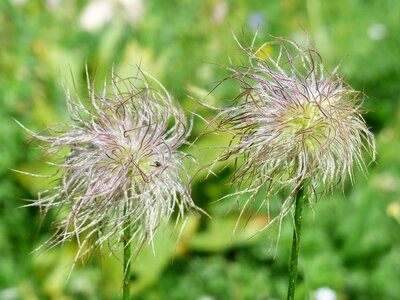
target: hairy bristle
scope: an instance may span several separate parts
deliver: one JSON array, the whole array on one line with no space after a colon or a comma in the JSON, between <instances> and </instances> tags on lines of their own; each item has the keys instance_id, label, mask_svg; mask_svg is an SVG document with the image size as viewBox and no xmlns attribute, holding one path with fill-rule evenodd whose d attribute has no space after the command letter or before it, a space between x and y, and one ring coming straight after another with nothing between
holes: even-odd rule
<instances>
[{"instance_id":1,"label":"hairy bristle","mask_svg":"<svg viewBox=\"0 0 400 300\"><path fill-rule=\"evenodd\" d=\"M133 223L131 240L135 240L138 250L143 243L152 241L155 233L160 224L169 220L176 210L177 222L185 218L186 211L196 207L192 200L188 172L184 165L185 158L194 159L178 149L186 142L191 130L184 113L161 84L151 76L140 71L137 77L121 79L113 73L110 86L105 85L101 94L96 94L88 78L88 100L84 104L78 96L74 99L67 90L67 105L72 122L54 127L43 134L30 133L37 139L44 143L46 152L57 159L56 166L61 177L58 185L42 194L40 198L30 205L41 207L46 214L50 209L66 212L66 216L56 224L57 232L44 246L51 247L75 237L79 245L78 259L107 241L112 250L120 245L118 242L123 234L125 227ZM149 84L156 83L157 89Z\"/></svg>"},{"instance_id":2,"label":"hairy bristle","mask_svg":"<svg viewBox=\"0 0 400 300\"><path fill-rule=\"evenodd\" d=\"M256 48L252 45L247 49L237 42L249 59L249 64L245 66L230 65L229 69L233 72L228 79L233 79L241 86L241 92L234 100L234 105L228 108L221 109L212 123L215 130L229 133L232 137L229 145L216 161L232 159L236 161L232 182L238 185L237 197L246 194L247 198L244 208L262 191L267 191L264 202L268 202L270 196L284 189L289 189L290 194L281 205L280 213L275 216L269 216L271 221L280 220L290 211L293 203L293 195L299 187L308 183L310 194L316 196L317 191L328 192L339 182L343 182L348 174L353 182L354 165L365 172L366 168L362 153L365 148L375 157L375 143L373 135L368 129L361 115L361 107L363 100L363 95L352 88L337 74L338 66L330 74L324 68L320 54L315 49L309 48L304 50L293 41L285 38L277 38Z\"/></svg>"}]
</instances>

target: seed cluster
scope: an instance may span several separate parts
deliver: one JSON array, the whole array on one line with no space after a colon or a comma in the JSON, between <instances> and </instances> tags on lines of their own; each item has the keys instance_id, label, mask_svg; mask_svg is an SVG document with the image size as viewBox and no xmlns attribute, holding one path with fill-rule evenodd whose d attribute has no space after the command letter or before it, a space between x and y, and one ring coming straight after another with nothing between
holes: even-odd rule
<instances>
[{"instance_id":1,"label":"seed cluster","mask_svg":"<svg viewBox=\"0 0 400 300\"><path fill-rule=\"evenodd\" d=\"M375 154L375 142L362 117L360 107L363 101L362 94L351 88L337 73L337 68L330 73L325 71L319 52L310 48L304 50L293 41L280 38L256 48L252 46L245 48L238 43L249 59L249 64L245 66L230 65L232 74L228 79L235 79L241 87L241 92L234 100L233 106L221 110L213 121L217 131L223 131L231 134L231 143L216 161L232 159L236 160L235 169L232 182L237 183L240 191L236 195L246 194L247 198L245 206L252 202L260 192L266 193L265 200L268 201L270 195L288 187L290 194L282 204L279 214L270 220L281 219L292 207L294 193L302 186L310 183L310 193L316 195L318 191L327 192L341 180L342 184L347 174L352 179L354 165L365 171L365 164L361 151L366 147Z\"/></svg>"},{"instance_id":2,"label":"seed cluster","mask_svg":"<svg viewBox=\"0 0 400 300\"><path fill-rule=\"evenodd\" d=\"M49 155L56 156L60 163L56 164L62 182L45 193L30 205L41 207L46 214L49 209L56 208L67 216L56 224L57 232L47 245L51 247L75 237L79 245L78 259L107 240L112 250L120 244L115 242L121 238L126 227L133 223L132 239L139 248L146 241L152 241L155 233L160 224L169 220L173 212L177 210L177 222L185 217L186 211L196 207L190 195L189 175L184 165L184 160L190 157L178 149L185 143L191 130L184 113L161 84L149 75L121 80L114 73L111 82L112 93L108 93L106 84L100 96L95 94L92 84L88 84L89 96L88 103L75 99L67 91L67 102L70 116L73 122L54 127L46 134L30 133L37 139L45 143L43 148ZM150 85L150 80L156 83L159 91Z\"/></svg>"}]
</instances>

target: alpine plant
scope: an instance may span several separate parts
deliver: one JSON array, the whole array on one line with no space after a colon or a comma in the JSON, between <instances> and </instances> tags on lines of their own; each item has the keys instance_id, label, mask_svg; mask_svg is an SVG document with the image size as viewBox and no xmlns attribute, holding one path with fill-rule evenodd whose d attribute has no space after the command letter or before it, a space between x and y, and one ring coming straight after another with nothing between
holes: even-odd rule
<instances>
[{"instance_id":1,"label":"alpine plant","mask_svg":"<svg viewBox=\"0 0 400 300\"><path fill-rule=\"evenodd\" d=\"M30 131L33 137L42 143L46 153L58 159L55 165L57 169L56 179L58 184L42 193L38 200L33 201L30 205L39 206L45 215L51 209L59 213L56 234L44 245L50 247L75 238L79 245L77 259L108 241L112 251L116 248L126 229L131 230L130 239L125 244L136 243L138 249L146 242L151 242L158 227L176 212L177 222L185 218L186 210L197 209L191 197L190 178L184 164L186 158L193 159L179 149L186 141L191 129L183 111L159 82L149 75L144 75L133 78L120 79L113 72L110 86L105 83L101 94L95 94L92 84L88 83L89 98L86 103L77 97L73 98L67 89L66 100L70 117L72 122L56 126L40 134ZM150 86L150 81L156 83L156 87Z\"/></svg>"},{"instance_id":2,"label":"alpine plant","mask_svg":"<svg viewBox=\"0 0 400 300\"><path fill-rule=\"evenodd\" d=\"M309 202L313 203L319 194L328 192L349 174L352 183L354 166L366 172L366 164L363 158L363 149L368 150L375 159L375 143L373 135L368 129L362 116L363 94L350 87L337 72L338 66L330 73L324 68L320 54L313 48L303 49L293 41L285 38L278 38L255 49L253 41L249 48L243 47L235 38L237 42L248 58L248 64L244 66L230 65L229 70L233 73L226 79L233 79L239 84L241 91L234 100L232 107L220 109L214 121L217 130L231 134L231 141L216 161L235 159L235 168L231 181L238 184L239 191L235 194L238 198L245 194L248 198L243 205L243 209L254 201L258 194L262 193L270 215L269 200L271 195L286 189L286 195L277 214L269 217L269 225L285 216L293 206L296 193L301 188L307 188Z\"/></svg>"}]
</instances>

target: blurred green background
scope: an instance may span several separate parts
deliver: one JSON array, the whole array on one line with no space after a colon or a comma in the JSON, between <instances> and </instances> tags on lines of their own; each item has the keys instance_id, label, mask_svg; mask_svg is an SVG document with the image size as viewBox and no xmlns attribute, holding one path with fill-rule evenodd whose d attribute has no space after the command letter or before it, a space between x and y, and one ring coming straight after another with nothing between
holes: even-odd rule
<instances>
[{"instance_id":1,"label":"blurred green background","mask_svg":"<svg viewBox=\"0 0 400 300\"><path fill-rule=\"evenodd\" d=\"M27 143L28 137L12 118L37 131L58 121L68 121L62 84L72 87L71 78L75 78L81 94L85 93L85 63L96 76L99 86L109 76L113 65L121 76L132 75L137 65L156 76L186 109L211 117L211 113L190 100L189 95L201 100L227 73L221 65L228 65L228 55L239 62L243 58L232 37L232 31L243 41L250 42L258 27L257 45L269 39L269 35L288 36L304 45L307 32L330 70L342 61L341 73L354 88L364 91L368 97L364 107L370 111L365 119L377 137L377 163L371 164L368 179L357 173L356 186L346 185L344 195L340 190L306 211L301 252L297 299L400 299L400 0L339 0L333 1L311 0L264 1L180 0L160 1L128 0L111 1L45 0L1 0L0 8L0 299L119 299L121 294L121 263L118 256L109 256L106 251L96 254L85 264L78 265L67 280L77 246L72 242L40 254L29 253L51 236L51 213L38 232L41 212L34 208L17 208L23 204L22 198L34 199L45 186L45 182L12 172L12 168L43 173L48 172L38 150ZM281 237L277 245L277 228L250 238L266 222L266 215L260 212L246 224L240 224L236 234L231 236L239 210L229 200L212 204L214 200L234 190L226 182L233 168L228 168L216 177L194 181L193 196L196 203L208 211L214 218L192 216L180 240L176 245L176 233L166 234L162 229L155 242L155 257L150 249L145 248L135 264L132 274L132 287L135 299L285 299L287 286L287 272L292 233L290 217L283 223ZM221 86L204 99L208 104L224 105L237 94L238 89L229 83ZM226 142L210 135L200 141L198 148L206 160L216 156L218 150L209 147ZM194 137L202 130L202 121L195 119Z\"/></svg>"}]
</instances>

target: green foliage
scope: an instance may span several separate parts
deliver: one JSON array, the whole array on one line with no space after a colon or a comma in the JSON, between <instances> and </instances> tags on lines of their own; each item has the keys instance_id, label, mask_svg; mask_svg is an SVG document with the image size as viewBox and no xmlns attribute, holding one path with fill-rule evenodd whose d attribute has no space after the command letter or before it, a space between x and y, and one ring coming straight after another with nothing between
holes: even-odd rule
<instances>
[{"instance_id":1,"label":"green foliage","mask_svg":"<svg viewBox=\"0 0 400 300\"><path fill-rule=\"evenodd\" d=\"M92 32L81 27L82 14L89 3L85 1L27 1L5 0L0 3L0 200L0 299L119 299L121 294L121 252L110 256L105 248L77 265L68 279L77 244L72 242L43 253L28 254L51 236L51 214L42 223L39 210L18 207L27 203L20 199L36 199L36 193L49 183L10 171L11 168L47 174L51 173L36 149L37 144L28 144L27 136L12 118L16 118L29 128L39 130L53 123L67 120L62 83L85 96L85 62L100 87L114 65L120 76L134 75L136 64L155 75L181 102L187 111L194 111L209 119L214 115L187 96L199 98L212 105L227 106L239 89L227 81L207 95L228 73L220 64L227 65L229 55L234 62L245 63L231 35L231 30L244 42L250 43L256 29L249 23L262 19L256 43L260 44L270 35L289 36L304 44L307 31L329 70L344 59L340 74L346 74L347 82L369 95L364 107L370 111L365 118L377 136L378 150L377 164L371 164L368 179L357 173L355 186L345 185L344 193L338 192L320 201L313 209L305 208L305 222L303 228L298 295L300 299L313 299L314 290L326 286L334 290L340 299L400 299L398 280L400 276L400 105L400 27L400 2L392 0L282 1L239 1L205 0L143 1L145 9L137 21L128 21L126 11L116 9L111 20ZM192 217L177 243L178 233L171 228L159 232L153 248L145 245L132 271L132 288L136 299L283 299L286 293L292 226L290 217L283 223L281 232L275 227L250 239L267 221L265 211L260 211L246 224L250 212L243 218L234 234L238 209L231 199L213 203L233 189L225 184L231 171L229 166L215 177L211 175L204 181L202 172L194 181L194 200L214 217ZM197 148L188 149L203 162L215 157L226 140L223 136L210 136L199 139ZM193 140L204 127L202 121L196 117Z\"/></svg>"}]
</instances>

